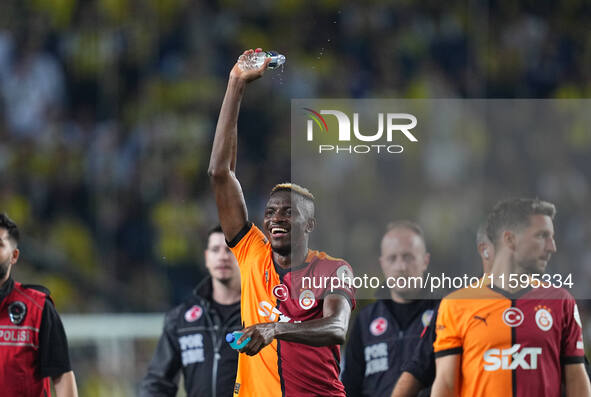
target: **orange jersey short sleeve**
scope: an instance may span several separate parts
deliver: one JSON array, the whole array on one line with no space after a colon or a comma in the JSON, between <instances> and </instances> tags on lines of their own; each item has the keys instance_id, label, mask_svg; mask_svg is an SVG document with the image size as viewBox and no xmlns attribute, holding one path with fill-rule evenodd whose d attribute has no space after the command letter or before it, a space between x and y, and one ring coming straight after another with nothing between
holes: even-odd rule
<instances>
[{"instance_id":1,"label":"orange jersey short sleeve","mask_svg":"<svg viewBox=\"0 0 591 397\"><path fill-rule=\"evenodd\" d=\"M445 299L441 302L436 322L436 331L437 337L433 347L437 358L449 354L457 354L461 353L463 345L462 335L458 329L457 321L456 317L457 311L452 310L449 300Z\"/></svg>"},{"instance_id":2,"label":"orange jersey short sleeve","mask_svg":"<svg viewBox=\"0 0 591 397\"><path fill-rule=\"evenodd\" d=\"M234 240L235 241L229 243L230 248L236 258L241 269L251 264L253 259L262 254L267 250L268 241L262 231L254 225L248 223L245 227Z\"/></svg>"}]
</instances>

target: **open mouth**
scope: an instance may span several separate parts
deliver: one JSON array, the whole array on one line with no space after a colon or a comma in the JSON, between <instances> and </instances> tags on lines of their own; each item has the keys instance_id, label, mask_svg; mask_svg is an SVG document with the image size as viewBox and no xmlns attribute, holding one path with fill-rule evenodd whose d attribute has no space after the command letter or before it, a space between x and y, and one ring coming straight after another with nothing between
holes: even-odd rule
<instances>
[{"instance_id":1,"label":"open mouth","mask_svg":"<svg viewBox=\"0 0 591 397\"><path fill-rule=\"evenodd\" d=\"M288 234L288 230L284 228L278 227L272 227L271 230L271 235L276 238L285 236Z\"/></svg>"}]
</instances>

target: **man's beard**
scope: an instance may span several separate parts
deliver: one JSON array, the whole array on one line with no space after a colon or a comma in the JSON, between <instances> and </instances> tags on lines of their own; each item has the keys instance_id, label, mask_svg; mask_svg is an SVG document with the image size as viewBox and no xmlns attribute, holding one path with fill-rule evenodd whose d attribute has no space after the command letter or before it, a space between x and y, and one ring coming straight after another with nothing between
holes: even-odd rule
<instances>
[{"instance_id":1,"label":"man's beard","mask_svg":"<svg viewBox=\"0 0 591 397\"><path fill-rule=\"evenodd\" d=\"M8 259L6 262L2 263L0 263L0 280L4 280L7 275L9 271L10 266L10 262Z\"/></svg>"},{"instance_id":2,"label":"man's beard","mask_svg":"<svg viewBox=\"0 0 591 397\"><path fill-rule=\"evenodd\" d=\"M215 277L216 281L217 281L225 285L229 285L231 283L232 279L232 277L231 276L228 276L224 277Z\"/></svg>"},{"instance_id":3,"label":"man's beard","mask_svg":"<svg viewBox=\"0 0 591 397\"><path fill-rule=\"evenodd\" d=\"M530 275L533 274L542 274L546 273L547 269L548 262L546 262L546 266L543 266L539 264L537 259L531 259L521 263L519 267L520 267L521 273Z\"/></svg>"}]
</instances>

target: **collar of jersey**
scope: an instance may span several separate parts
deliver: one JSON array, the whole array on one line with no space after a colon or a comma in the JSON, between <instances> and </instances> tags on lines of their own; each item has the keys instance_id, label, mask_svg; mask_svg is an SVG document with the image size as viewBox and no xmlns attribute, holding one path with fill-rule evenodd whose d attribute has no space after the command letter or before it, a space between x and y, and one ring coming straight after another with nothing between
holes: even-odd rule
<instances>
[{"instance_id":1,"label":"collar of jersey","mask_svg":"<svg viewBox=\"0 0 591 397\"><path fill-rule=\"evenodd\" d=\"M519 299L520 298L524 295L532 290L531 286L512 293L504 290L500 288L493 285L492 287L488 286L487 287L493 291L502 295L508 299L513 300Z\"/></svg>"},{"instance_id":2,"label":"collar of jersey","mask_svg":"<svg viewBox=\"0 0 591 397\"><path fill-rule=\"evenodd\" d=\"M311 264L315 258L315 256L311 256L311 250L308 250L308 255L307 253L306 259L303 263L297 266L290 266L290 267L286 269L281 267L276 264L274 260L273 259L273 264L276 271L281 277L283 277L290 272L300 270L305 268Z\"/></svg>"}]
</instances>

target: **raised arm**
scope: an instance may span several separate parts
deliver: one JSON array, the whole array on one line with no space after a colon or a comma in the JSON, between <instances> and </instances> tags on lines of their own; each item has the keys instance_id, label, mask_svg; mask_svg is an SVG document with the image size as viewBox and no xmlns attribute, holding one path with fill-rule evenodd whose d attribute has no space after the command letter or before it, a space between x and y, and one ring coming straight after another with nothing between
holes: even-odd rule
<instances>
[{"instance_id":1,"label":"raised arm","mask_svg":"<svg viewBox=\"0 0 591 397\"><path fill-rule=\"evenodd\" d=\"M251 340L240 352L250 355L255 355L263 348L276 339L305 344L311 346L324 346L344 344L351 311L351 307L347 299L339 294L330 294L325 297L323 305L324 318L295 323L280 322L260 323L246 328L243 335L238 343L250 336Z\"/></svg>"},{"instance_id":2,"label":"raised arm","mask_svg":"<svg viewBox=\"0 0 591 397\"><path fill-rule=\"evenodd\" d=\"M269 58L261 68L256 70L242 71L236 63L230 74L227 88L218 119L208 171L214 192L220 223L226 239L230 241L237 235L244 226L247 220L247 211L242 190L238 180L235 176L237 144L237 125L240 106L245 89L248 83L261 77L269 61ZM253 50L244 51L244 55L254 52Z\"/></svg>"}]
</instances>

